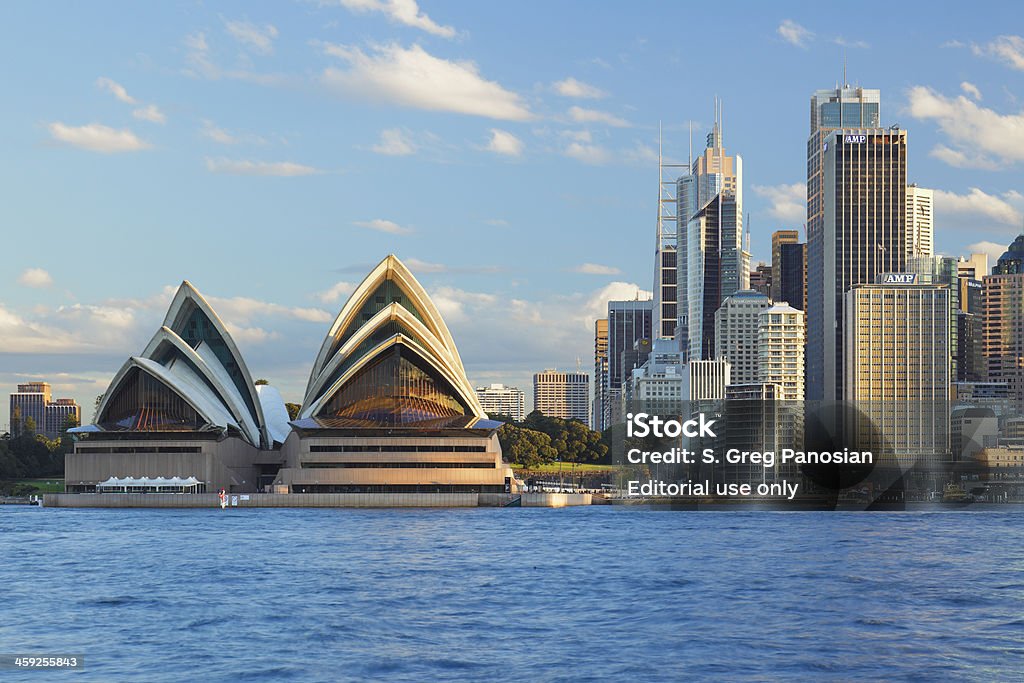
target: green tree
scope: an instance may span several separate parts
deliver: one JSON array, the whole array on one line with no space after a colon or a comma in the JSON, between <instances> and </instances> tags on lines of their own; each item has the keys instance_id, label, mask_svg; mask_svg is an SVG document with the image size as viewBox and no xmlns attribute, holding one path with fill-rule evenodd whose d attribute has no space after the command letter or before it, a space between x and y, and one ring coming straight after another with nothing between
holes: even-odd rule
<instances>
[{"instance_id":1,"label":"green tree","mask_svg":"<svg viewBox=\"0 0 1024 683\"><path fill-rule=\"evenodd\" d=\"M94 402L94 411L92 421L94 423L98 422L100 405L101 405L104 398L105 394L101 393L102 394L97 395Z\"/></svg>"},{"instance_id":2,"label":"green tree","mask_svg":"<svg viewBox=\"0 0 1024 683\"><path fill-rule=\"evenodd\" d=\"M269 385L270 383L267 379L261 378L258 379L253 383L257 386Z\"/></svg>"},{"instance_id":3,"label":"green tree","mask_svg":"<svg viewBox=\"0 0 1024 683\"><path fill-rule=\"evenodd\" d=\"M506 424L499 429L498 435L504 457L507 461L515 463L527 468L531 468L541 464L554 461L558 453L556 449L552 446L550 437L545 433L520 427L510 424Z\"/></svg>"},{"instance_id":4,"label":"green tree","mask_svg":"<svg viewBox=\"0 0 1024 683\"><path fill-rule=\"evenodd\" d=\"M31 416L27 416L24 421L24 432L29 435L34 435L37 429L37 425L34 418Z\"/></svg>"},{"instance_id":5,"label":"green tree","mask_svg":"<svg viewBox=\"0 0 1024 683\"><path fill-rule=\"evenodd\" d=\"M286 410L288 411L289 419L294 420L298 415L301 405L296 403L285 403Z\"/></svg>"}]
</instances>

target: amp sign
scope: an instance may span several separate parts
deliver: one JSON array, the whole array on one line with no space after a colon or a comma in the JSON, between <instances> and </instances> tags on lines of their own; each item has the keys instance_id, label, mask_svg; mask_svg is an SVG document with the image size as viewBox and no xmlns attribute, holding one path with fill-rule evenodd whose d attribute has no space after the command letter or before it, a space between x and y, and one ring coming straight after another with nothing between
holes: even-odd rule
<instances>
[{"instance_id":1,"label":"amp sign","mask_svg":"<svg viewBox=\"0 0 1024 683\"><path fill-rule=\"evenodd\" d=\"M865 143L867 139L867 135L863 134L849 134L844 136L844 142L851 144L861 144Z\"/></svg>"},{"instance_id":2,"label":"amp sign","mask_svg":"<svg viewBox=\"0 0 1024 683\"><path fill-rule=\"evenodd\" d=\"M889 273L884 276L882 281L886 284L916 284L917 273Z\"/></svg>"}]
</instances>

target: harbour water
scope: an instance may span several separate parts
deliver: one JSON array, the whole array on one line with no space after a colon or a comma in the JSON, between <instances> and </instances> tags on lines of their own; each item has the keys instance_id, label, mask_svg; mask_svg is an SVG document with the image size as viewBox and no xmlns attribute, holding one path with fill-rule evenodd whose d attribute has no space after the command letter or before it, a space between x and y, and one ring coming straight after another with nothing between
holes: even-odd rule
<instances>
[{"instance_id":1,"label":"harbour water","mask_svg":"<svg viewBox=\"0 0 1024 683\"><path fill-rule=\"evenodd\" d=\"M0 507L0 653L80 654L86 662L80 673L0 671L1 680L189 681L500 680L548 681L813 680L1019 680L1024 667L1024 531L1020 508L911 513L660 512L613 507L550 509L360 509L159 510L51 509Z\"/></svg>"}]
</instances>

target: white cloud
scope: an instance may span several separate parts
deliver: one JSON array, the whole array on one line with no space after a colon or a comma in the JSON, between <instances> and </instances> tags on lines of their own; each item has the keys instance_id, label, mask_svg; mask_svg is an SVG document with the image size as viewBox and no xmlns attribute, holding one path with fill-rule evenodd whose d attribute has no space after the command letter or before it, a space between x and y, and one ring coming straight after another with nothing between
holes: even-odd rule
<instances>
[{"instance_id":1,"label":"white cloud","mask_svg":"<svg viewBox=\"0 0 1024 683\"><path fill-rule=\"evenodd\" d=\"M601 165L609 162L612 158L612 154L606 149L598 145L581 142L571 142L565 150L565 155L569 157L590 165Z\"/></svg>"},{"instance_id":2,"label":"white cloud","mask_svg":"<svg viewBox=\"0 0 1024 683\"><path fill-rule=\"evenodd\" d=\"M638 165L643 165L645 166L658 163L658 151L653 147L638 141L632 147L623 151L623 158L626 162Z\"/></svg>"},{"instance_id":3,"label":"white cloud","mask_svg":"<svg viewBox=\"0 0 1024 683\"><path fill-rule=\"evenodd\" d=\"M960 85L961 90L967 95L973 99L978 101L982 100L982 95L977 86L964 80Z\"/></svg>"},{"instance_id":4,"label":"white cloud","mask_svg":"<svg viewBox=\"0 0 1024 683\"><path fill-rule=\"evenodd\" d=\"M616 275L621 274L621 270L616 267L591 263L587 262L573 268L573 272L584 274L601 275Z\"/></svg>"},{"instance_id":5,"label":"white cloud","mask_svg":"<svg viewBox=\"0 0 1024 683\"><path fill-rule=\"evenodd\" d=\"M232 79L263 85L280 85L286 82L285 78L279 75L259 73L250 70L251 60L247 55L242 55L238 60L236 68L224 68L214 61L210 45L204 32L199 31L186 36L184 40L185 50L185 60L188 67L182 71L188 76L205 78L209 80Z\"/></svg>"},{"instance_id":6,"label":"white cloud","mask_svg":"<svg viewBox=\"0 0 1024 683\"><path fill-rule=\"evenodd\" d=\"M554 91L560 95L565 97L585 99L598 99L606 97L607 93L600 89L592 85L580 81L572 77L553 83Z\"/></svg>"},{"instance_id":7,"label":"white cloud","mask_svg":"<svg viewBox=\"0 0 1024 683\"><path fill-rule=\"evenodd\" d=\"M989 56L1016 70L1024 70L1024 38L1017 35L1002 35L983 45L972 44L971 48L974 54L980 56Z\"/></svg>"},{"instance_id":8,"label":"white cloud","mask_svg":"<svg viewBox=\"0 0 1024 683\"><path fill-rule=\"evenodd\" d=\"M207 120L203 122L202 134L206 137L220 144L230 145L238 143L238 139L227 131L218 127L210 121Z\"/></svg>"},{"instance_id":9,"label":"white cloud","mask_svg":"<svg viewBox=\"0 0 1024 683\"><path fill-rule=\"evenodd\" d=\"M833 39L833 43L845 47L864 49L870 48L870 44L862 40L848 40L842 36L838 36Z\"/></svg>"},{"instance_id":10,"label":"white cloud","mask_svg":"<svg viewBox=\"0 0 1024 683\"><path fill-rule=\"evenodd\" d=\"M449 272L449 267L443 264L427 262L416 258L405 259L405 263L412 272L417 273L434 273Z\"/></svg>"},{"instance_id":11,"label":"white cloud","mask_svg":"<svg viewBox=\"0 0 1024 683\"><path fill-rule=\"evenodd\" d=\"M414 231L410 228L402 226L392 221L378 218L368 221L359 221L353 222L356 226L392 234L403 235L411 234Z\"/></svg>"},{"instance_id":12,"label":"white cloud","mask_svg":"<svg viewBox=\"0 0 1024 683\"><path fill-rule=\"evenodd\" d=\"M942 222L945 216L954 214L966 217L965 227L975 230L984 226L983 222L994 222L1001 225L1015 228L1019 227L1024 216L1024 195L1014 190L1007 191L1000 196L987 193L975 187L964 194L934 189L934 198L936 213L936 220Z\"/></svg>"},{"instance_id":13,"label":"white cloud","mask_svg":"<svg viewBox=\"0 0 1024 683\"><path fill-rule=\"evenodd\" d=\"M445 111L480 116L502 120L527 120L534 117L519 95L480 75L478 67L471 61L451 61L433 56L417 44L407 49L395 44L374 46L372 54L367 54L358 48L341 45L326 45L325 52L348 63L348 69L329 67L322 74L323 83L352 97L434 111Z\"/></svg>"},{"instance_id":14,"label":"white cloud","mask_svg":"<svg viewBox=\"0 0 1024 683\"><path fill-rule=\"evenodd\" d=\"M794 21L789 19L784 19L777 28L777 33L782 39L791 44L798 47L806 47L807 43L813 40L815 34L809 30Z\"/></svg>"},{"instance_id":15,"label":"white cloud","mask_svg":"<svg viewBox=\"0 0 1024 683\"><path fill-rule=\"evenodd\" d=\"M39 268L28 268L18 277L18 283L24 286L34 288L44 288L53 285L53 278L46 270Z\"/></svg>"},{"instance_id":16,"label":"white cloud","mask_svg":"<svg viewBox=\"0 0 1024 683\"><path fill-rule=\"evenodd\" d=\"M219 144L227 145L244 144L252 144L261 145L266 144L266 140L260 136L249 134L232 132L218 126L213 122L209 120L203 120L203 124L200 132L205 137Z\"/></svg>"},{"instance_id":17,"label":"white cloud","mask_svg":"<svg viewBox=\"0 0 1024 683\"><path fill-rule=\"evenodd\" d=\"M279 34L277 28L271 24L267 24L261 27L246 21L237 20L225 22L225 27L228 33L236 40L259 54L268 55L273 52L273 42Z\"/></svg>"},{"instance_id":18,"label":"white cloud","mask_svg":"<svg viewBox=\"0 0 1024 683\"><path fill-rule=\"evenodd\" d=\"M988 255L990 264L994 264L1007 249L1008 244L999 244L989 241L981 241L967 245L966 249L971 253L982 253Z\"/></svg>"},{"instance_id":19,"label":"white cloud","mask_svg":"<svg viewBox=\"0 0 1024 683\"><path fill-rule=\"evenodd\" d=\"M120 101L124 103L133 105L137 103L136 99L129 95L124 87L110 78L104 77L99 77L96 82L96 86L111 93Z\"/></svg>"},{"instance_id":20,"label":"white cloud","mask_svg":"<svg viewBox=\"0 0 1024 683\"><path fill-rule=\"evenodd\" d=\"M271 317L282 318L314 323L327 323L333 320L331 314L319 308L297 307L291 307L275 303L263 301L247 297L207 297L214 309L223 319L241 327L247 327L256 324L266 324L266 318Z\"/></svg>"},{"instance_id":21,"label":"white cloud","mask_svg":"<svg viewBox=\"0 0 1024 683\"><path fill-rule=\"evenodd\" d=\"M493 128L490 129L491 137L485 149L492 152L504 155L517 157L522 154L523 146L523 142L511 133L503 130Z\"/></svg>"},{"instance_id":22,"label":"white cloud","mask_svg":"<svg viewBox=\"0 0 1024 683\"><path fill-rule=\"evenodd\" d=\"M951 145L941 145L932 150L932 155L954 166L991 168L1001 165L1005 166L1024 161L1024 113L1003 115L984 107L962 95L954 98L948 98L928 87L915 86L908 92L909 112L914 118L935 121Z\"/></svg>"},{"instance_id":23,"label":"white cloud","mask_svg":"<svg viewBox=\"0 0 1024 683\"><path fill-rule=\"evenodd\" d=\"M160 124L166 123L166 117L156 104L151 104L135 109L131 114L138 119Z\"/></svg>"},{"instance_id":24,"label":"white cloud","mask_svg":"<svg viewBox=\"0 0 1024 683\"><path fill-rule=\"evenodd\" d=\"M213 159L208 157L205 161L208 172L212 173L238 175L291 177L312 175L322 173L322 170L306 165L290 162L272 162L245 160L233 160L222 158Z\"/></svg>"},{"instance_id":25,"label":"white cloud","mask_svg":"<svg viewBox=\"0 0 1024 683\"><path fill-rule=\"evenodd\" d=\"M355 290L356 284L344 281L339 281L326 290L317 293L315 296L321 303L329 304L337 302L344 296L351 294Z\"/></svg>"},{"instance_id":26,"label":"white cloud","mask_svg":"<svg viewBox=\"0 0 1024 683\"><path fill-rule=\"evenodd\" d=\"M770 186L754 185L753 190L759 196L767 198L770 203L769 214L778 219L790 223L802 223L806 216L806 184L802 182L788 184L782 184Z\"/></svg>"},{"instance_id":27,"label":"white cloud","mask_svg":"<svg viewBox=\"0 0 1024 683\"><path fill-rule=\"evenodd\" d=\"M371 147L372 151L380 154L392 156L402 156L411 155L416 152L416 145L409 138L403 130L397 128L382 130L380 134L380 141L375 145Z\"/></svg>"},{"instance_id":28,"label":"white cloud","mask_svg":"<svg viewBox=\"0 0 1024 683\"><path fill-rule=\"evenodd\" d=\"M597 110L587 109L576 106L569 108L569 114L573 121L580 123L600 123L615 127L629 127L630 123L625 120L610 113Z\"/></svg>"},{"instance_id":29,"label":"white cloud","mask_svg":"<svg viewBox=\"0 0 1024 683\"><path fill-rule=\"evenodd\" d=\"M225 323L225 326L236 343L254 345L261 344L271 340L275 340L280 338L280 333L275 331L271 332L259 327L243 327L229 323Z\"/></svg>"},{"instance_id":30,"label":"white cloud","mask_svg":"<svg viewBox=\"0 0 1024 683\"><path fill-rule=\"evenodd\" d=\"M61 122L53 122L47 126L53 139L83 149L104 153L113 153L137 151L148 149L150 145L136 136L133 132L127 129L117 130L101 124L94 123L76 127L67 125Z\"/></svg>"},{"instance_id":31,"label":"white cloud","mask_svg":"<svg viewBox=\"0 0 1024 683\"><path fill-rule=\"evenodd\" d=\"M465 322L468 318L464 311L467 305L479 308L493 307L498 301L498 296L491 294L470 292L449 286L442 286L433 290L429 295L441 314L442 318L449 322Z\"/></svg>"},{"instance_id":32,"label":"white cloud","mask_svg":"<svg viewBox=\"0 0 1024 683\"><path fill-rule=\"evenodd\" d=\"M420 10L416 0L340 0L340 3L351 11L359 13L374 12L382 12L392 21L407 26L419 29L431 34L446 38L452 38L457 34L453 27L438 24Z\"/></svg>"}]
</instances>

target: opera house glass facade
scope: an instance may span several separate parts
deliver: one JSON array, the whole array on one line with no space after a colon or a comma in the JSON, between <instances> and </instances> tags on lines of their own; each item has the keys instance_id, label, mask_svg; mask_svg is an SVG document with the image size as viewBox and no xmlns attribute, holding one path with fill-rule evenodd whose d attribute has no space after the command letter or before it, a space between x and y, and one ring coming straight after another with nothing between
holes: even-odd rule
<instances>
[{"instance_id":1,"label":"opera house glass facade","mask_svg":"<svg viewBox=\"0 0 1024 683\"><path fill-rule=\"evenodd\" d=\"M199 292L187 281L180 286L162 325L142 353L127 360L112 381L99 406L93 424L74 429L75 449L66 459L66 491L90 494L110 478L197 480L194 492L261 492L311 494L378 494L370 504L405 503L381 494L508 494L516 487L511 469L503 463L496 433L501 424L487 418L468 379L450 333L424 289L397 258L389 255L372 271L350 297L327 334L313 366L298 418L290 422L279 392L269 385L256 385L226 327Z\"/></svg>"}]
</instances>

